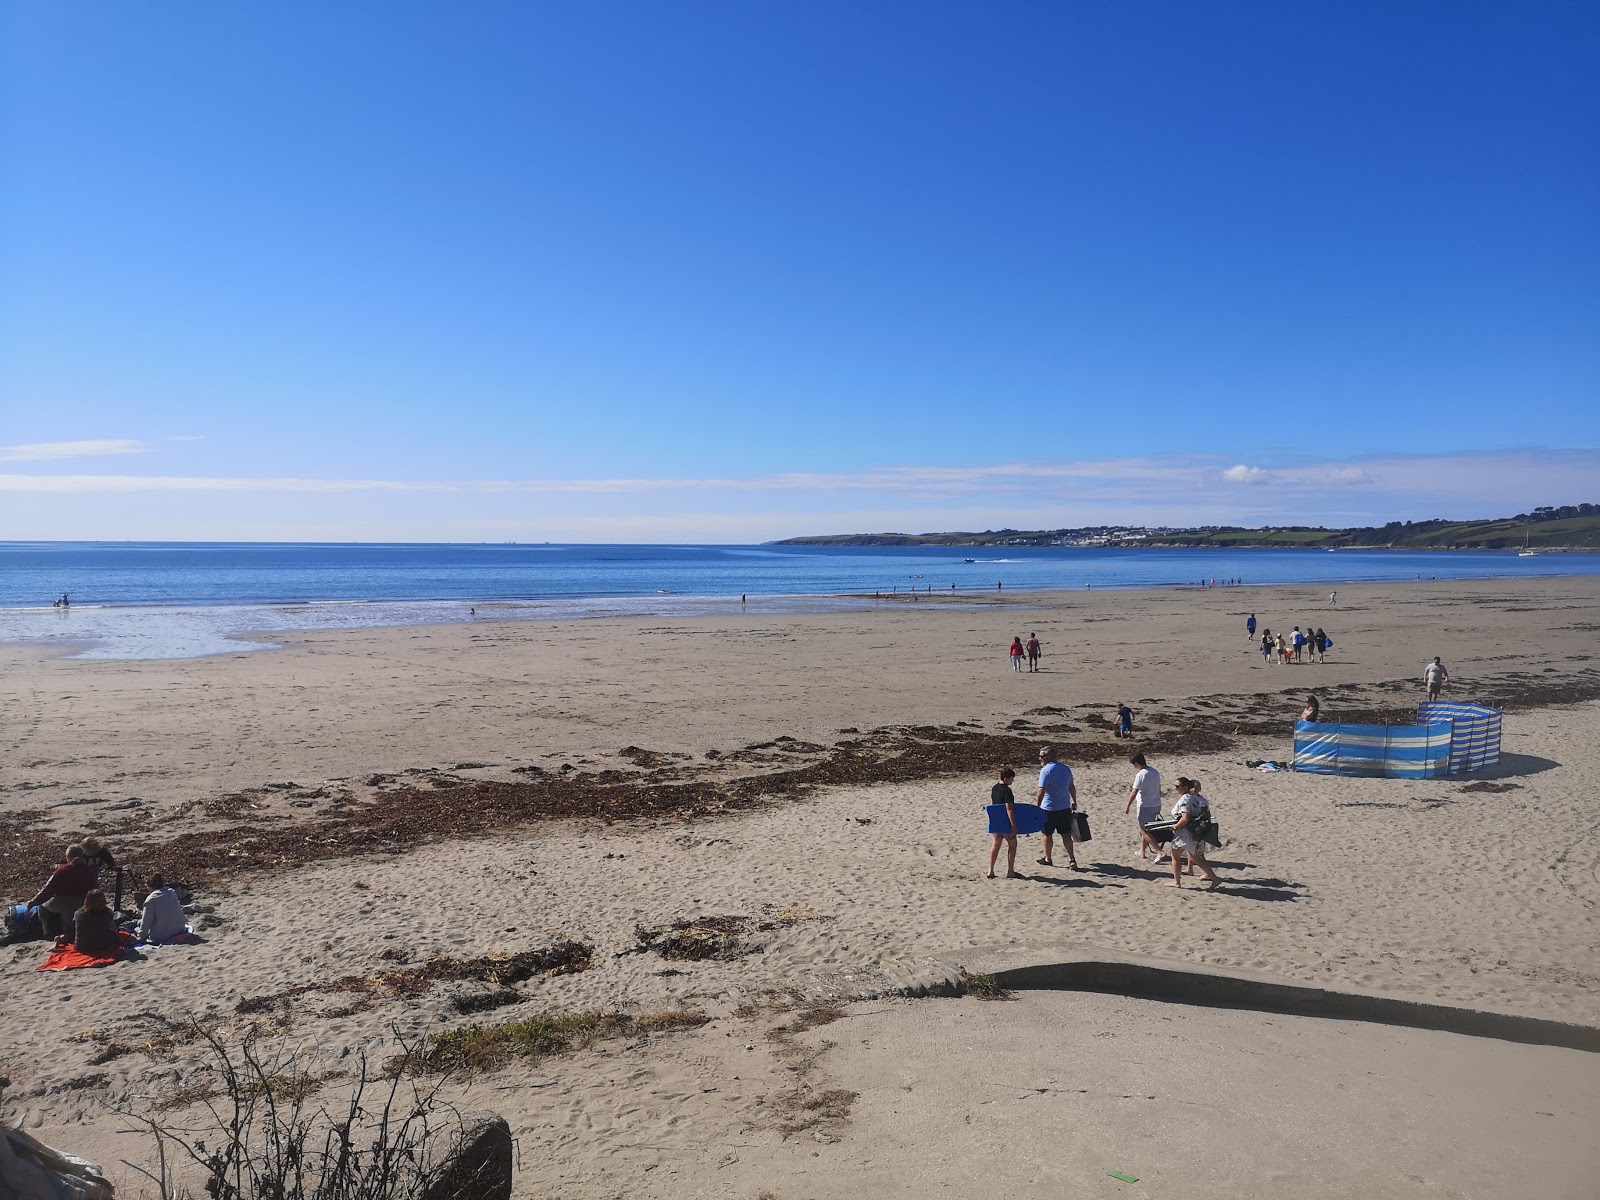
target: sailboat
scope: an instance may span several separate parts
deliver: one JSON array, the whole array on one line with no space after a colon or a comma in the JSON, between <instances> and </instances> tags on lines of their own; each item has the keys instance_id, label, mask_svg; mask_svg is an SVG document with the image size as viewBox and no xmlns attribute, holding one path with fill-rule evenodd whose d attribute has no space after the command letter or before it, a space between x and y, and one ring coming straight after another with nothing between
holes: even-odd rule
<instances>
[{"instance_id":1,"label":"sailboat","mask_svg":"<svg viewBox=\"0 0 1600 1200\"><path fill-rule=\"evenodd\" d=\"M1523 547L1518 551L1518 557L1534 557L1538 556L1538 552L1529 548L1529 536L1526 532L1525 534Z\"/></svg>"}]
</instances>

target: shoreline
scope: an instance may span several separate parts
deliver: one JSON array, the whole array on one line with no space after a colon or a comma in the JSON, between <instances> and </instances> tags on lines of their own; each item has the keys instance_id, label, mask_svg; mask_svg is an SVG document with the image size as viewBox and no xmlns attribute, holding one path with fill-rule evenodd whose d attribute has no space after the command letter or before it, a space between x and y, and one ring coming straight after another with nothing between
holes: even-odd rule
<instances>
[{"instance_id":1,"label":"shoreline","mask_svg":"<svg viewBox=\"0 0 1600 1200\"><path fill-rule=\"evenodd\" d=\"M868 592L748 593L748 602L731 594L643 593L477 600L439 599L331 599L281 602L105 604L82 603L65 610L46 606L0 608L0 648L23 646L60 647L51 657L112 661L182 660L284 649L300 636L337 631L419 629L488 624L714 618L723 616L814 615L868 611L880 605L919 604L975 609L1045 607L1067 598L1099 593L1121 595L1184 593L1261 595L1291 589L1330 591L1354 588L1406 588L1482 584L1525 584L1600 578L1600 572L1548 573L1533 575L1454 576L1411 579L1368 578L1205 585L1192 581L1087 584L1081 587L1019 587L1010 591L979 585L956 588ZM167 635L170 641L144 653L123 652L143 631L76 630L72 636L7 636L3 624L9 614L66 620L79 613L109 621L179 619L193 624ZM282 624L266 619L243 626L208 626L213 615L274 614L281 617L309 613L330 617L377 611L381 619ZM424 610L411 620L384 620L396 610Z\"/></svg>"}]
</instances>

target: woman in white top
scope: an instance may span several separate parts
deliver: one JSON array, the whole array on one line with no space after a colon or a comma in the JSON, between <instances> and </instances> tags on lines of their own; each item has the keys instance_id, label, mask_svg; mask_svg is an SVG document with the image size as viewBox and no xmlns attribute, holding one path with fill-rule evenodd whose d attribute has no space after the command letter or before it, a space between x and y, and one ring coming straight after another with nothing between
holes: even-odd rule
<instances>
[{"instance_id":1,"label":"woman in white top","mask_svg":"<svg viewBox=\"0 0 1600 1200\"><path fill-rule=\"evenodd\" d=\"M1176 823L1171 847L1173 879L1169 886L1181 888L1182 868L1182 856L1186 856L1199 867L1211 890L1220 886L1220 881L1206 860L1200 838L1195 833L1195 826L1208 817L1208 807L1197 800L1195 791L1183 790L1173 808L1173 818ZM1185 780L1192 788L1192 782Z\"/></svg>"}]
</instances>

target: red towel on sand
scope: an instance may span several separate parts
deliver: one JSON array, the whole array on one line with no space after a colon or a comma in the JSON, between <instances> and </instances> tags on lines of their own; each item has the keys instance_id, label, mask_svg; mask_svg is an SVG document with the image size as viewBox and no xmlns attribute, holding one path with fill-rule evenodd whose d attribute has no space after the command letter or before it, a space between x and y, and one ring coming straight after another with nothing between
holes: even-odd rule
<instances>
[{"instance_id":1,"label":"red towel on sand","mask_svg":"<svg viewBox=\"0 0 1600 1200\"><path fill-rule=\"evenodd\" d=\"M125 932L119 932L119 937L122 947L115 955L97 958L80 953L71 945L53 948L46 960L35 969L39 970L66 970L87 967L96 967L108 965L121 960L127 947L131 940L131 935Z\"/></svg>"}]
</instances>

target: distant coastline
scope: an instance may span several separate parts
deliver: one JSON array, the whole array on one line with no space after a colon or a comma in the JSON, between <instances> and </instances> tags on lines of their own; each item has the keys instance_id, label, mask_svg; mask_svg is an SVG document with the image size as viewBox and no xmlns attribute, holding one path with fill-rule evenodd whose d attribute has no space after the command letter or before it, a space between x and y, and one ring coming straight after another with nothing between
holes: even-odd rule
<instances>
[{"instance_id":1,"label":"distant coastline","mask_svg":"<svg viewBox=\"0 0 1600 1200\"><path fill-rule=\"evenodd\" d=\"M1232 526L1171 527L1099 526L1027 531L1011 529L913 534L895 532L807 536L780 540L774 545L817 546L1061 547L1167 549L1196 548L1227 549L1424 550L1552 552L1600 551L1600 506L1589 504L1535 509L1532 513L1483 521L1394 521L1383 526L1338 528L1302 526L1271 526L1255 528Z\"/></svg>"}]
</instances>

